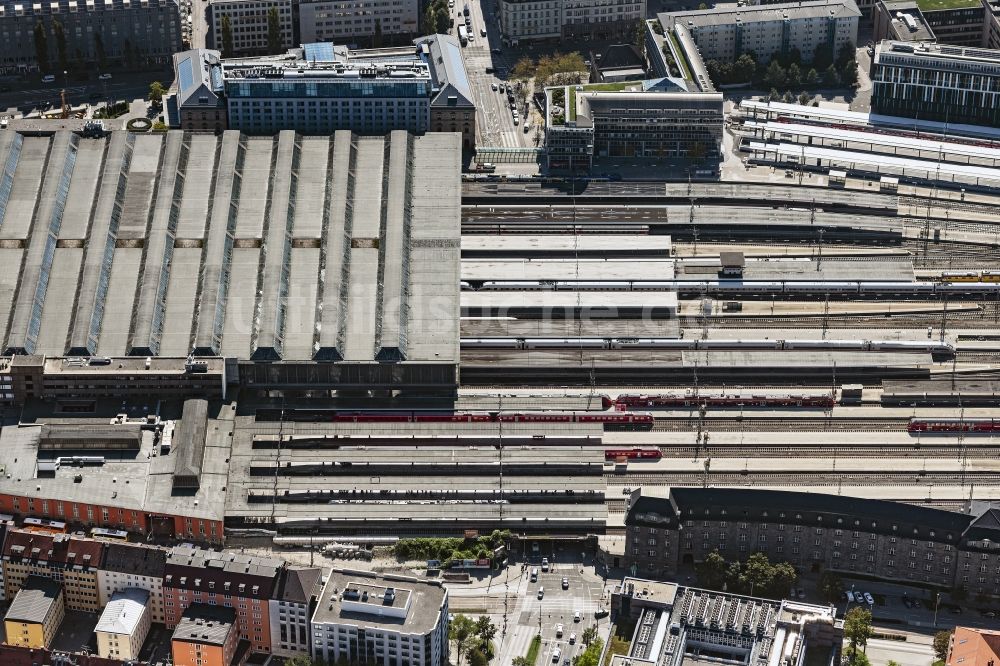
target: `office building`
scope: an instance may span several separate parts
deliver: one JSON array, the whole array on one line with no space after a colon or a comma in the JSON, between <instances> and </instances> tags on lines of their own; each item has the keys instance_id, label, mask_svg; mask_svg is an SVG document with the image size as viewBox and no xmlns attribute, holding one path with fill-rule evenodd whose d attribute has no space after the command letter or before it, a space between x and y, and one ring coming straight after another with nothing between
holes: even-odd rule
<instances>
[{"instance_id":1,"label":"office building","mask_svg":"<svg viewBox=\"0 0 1000 666\"><path fill-rule=\"evenodd\" d=\"M989 40L988 5L979 0L962 0L945 5L919 0L877 0L873 10L873 38L875 42L885 40L923 42L936 42L941 44L976 47L986 46Z\"/></svg>"},{"instance_id":2,"label":"office building","mask_svg":"<svg viewBox=\"0 0 1000 666\"><path fill-rule=\"evenodd\" d=\"M182 616L191 604L211 604L239 610L235 620L239 636L248 641L254 651L271 653L270 611L269 600L273 597L284 562L278 559L249 556L229 551L220 552L185 546L171 548L167 557L163 588L166 627L177 627L182 621Z\"/></svg>"},{"instance_id":3,"label":"office building","mask_svg":"<svg viewBox=\"0 0 1000 666\"><path fill-rule=\"evenodd\" d=\"M138 661L140 651L151 626L151 614L148 607L149 592L136 588L129 588L115 594L104 608L94 630L96 636L98 654L102 657L127 661Z\"/></svg>"},{"instance_id":4,"label":"office building","mask_svg":"<svg viewBox=\"0 0 1000 666\"><path fill-rule=\"evenodd\" d=\"M448 662L448 591L438 582L421 581L415 578L391 575L382 576L369 572L334 569L329 576L312 619L313 657L330 662L345 660L352 663L375 662L390 666L445 666Z\"/></svg>"},{"instance_id":5,"label":"office building","mask_svg":"<svg viewBox=\"0 0 1000 666\"><path fill-rule=\"evenodd\" d=\"M982 0L984 12L983 46L992 50L1000 50L1000 0Z\"/></svg>"},{"instance_id":6,"label":"office building","mask_svg":"<svg viewBox=\"0 0 1000 666\"><path fill-rule=\"evenodd\" d=\"M272 597L269 601L269 611L272 653L279 656L291 656L310 653L310 623L316 600L322 590L322 570L318 568L301 569L287 567L281 570L277 586Z\"/></svg>"},{"instance_id":7,"label":"office building","mask_svg":"<svg viewBox=\"0 0 1000 666\"><path fill-rule=\"evenodd\" d=\"M69 609L91 612L100 610L97 588L97 572L102 563L104 544L90 539L73 537L66 534L46 534L21 530L10 530L3 546L3 568L7 598L12 598L26 583L31 576L38 576L61 581L65 594L65 604Z\"/></svg>"},{"instance_id":8,"label":"office building","mask_svg":"<svg viewBox=\"0 0 1000 666\"><path fill-rule=\"evenodd\" d=\"M722 94L714 92L689 92L682 82L666 79L621 83L617 90L608 90L606 85L595 88L583 86L547 89L549 100L546 133L546 153L549 170L590 169L589 159L683 159L692 160L692 169L716 169L720 155L724 117Z\"/></svg>"},{"instance_id":9,"label":"office building","mask_svg":"<svg viewBox=\"0 0 1000 666\"><path fill-rule=\"evenodd\" d=\"M296 44L294 8L298 3L291 0L211 0L208 4L212 46L226 58L269 54L269 17L272 11L276 13L280 37L279 52L292 47ZM223 23L228 16L232 43L231 52L227 51L224 36Z\"/></svg>"},{"instance_id":10,"label":"office building","mask_svg":"<svg viewBox=\"0 0 1000 666\"><path fill-rule=\"evenodd\" d=\"M425 5L416 0L302 0L297 3L299 36L298 43L329 42L377 47L385 43L398 43L419 33L420 12Z\"/></svg>"},{"instance_id":11,"label":"office building","mask_svg":"<svg viewBox=\"0 0 1000 666\"><path fill-rule=\"evenodd\" d=\"M174 629L171 639L171 653L174 666L239 666L244 663L249 653L245 641L241 641L237 628L236 613L234 609L199 603L190 605L184 612Z\"/></svg>"},{"instance_id":12,"label":"office building","mask_svg":"<svg viewBox=\"0 0 1000 666\"><path fill-rule=\"evenodd\" d=\"M48 648L65 616L65 607L62 587L58 582L38 576L31 576L26 579L14 598L4 618L4 625L7 644L25 648Z\"/></svg>"},{"instance_id":13,"label":"office building","mask_svg":"<svg viewBox=\"0 0 1000 666\"><path fill-rule=\"evenodd\" d=\"M676 584L626 576L611 592L611 611L620 623L634 622L634 631L628 654L611 656L611 666L679 666L702 661L698 656L707 657L707 663L745 664L749 666L770 666L776 664L830 664L839 653L844 633L837 623L835 607L814 605L791 600L778 601L687 587Z\"/></svg>"},{"instance_id":14,"label":"office building","mask_svg":"<svg viewBox=\"0 0 1000 666\"><path fill-rule=\"evenodd\" d=\"M416 40L415 46L364 51L354 51L327 43L311 43L281 56L220 60L218 51L194 50L175 55L175 85L166 103L170 125L181 128L220 131L229 127L253 134L269 134L288 129L305 134L327 135L342 128L365 134L381 134L401 128L412 132L461 132L464 148L474 146L476 109L460 46L455 36L437 34Z\"/></svg>"},{"instance_id":15,"label":"office building","mask_svg":"<svg viewBox=\"0 0 1000 666\"><path fill-rule=\"evenodd\" d=\"M630 39L634 34L638 21L644 19L646 11L646 0L499 0L500 24L503 42L516 46L520 41L578 39L599 40Z\"/></svg>"},{"instance_id":16,"label":"office building","mask_svg":"<svg viewBox=\"0 0 1000 666\"><path fill-rule=\"evenodd\" d=\"M763 552L773 561L787 561L803 572L831 571L952 590L959 587L971 595L1000 596L1000 510L977 504L969 514L898 503L813 493L714 488L675 488L637 491L630 498L626 521L626 565L648 577L673 578L681 565L700 563L710 552L717 551L727 559L745 559L753 552Z\"/></svg>"},{"instance_id":17,"label":"office building","mask_svg":"<svg viewBox=\"0 0 1000 666\"><path fill-rule=\"evenodd\" d=\"M947 658L945 662L946 666L987 666L1000 664L1000 631L985 629L976 629L967 627L957 626L951 636Z\"/></svg>"},{"instance_id":18,"label":"office building","mask_svg":"<svg viewBox=\"0 0 1000 666\"><path fill-rule=\"evenodd\" d=\"M871 73L872 85L872 111L880 114L951 123L992 126L1000 126L1000 51L922 43L911 43L883 41L876 46Z\"/></svg>"},{"instance_id":19,"label":"office building","mask_svg":"<svg viewBox=\"0 0 1000 666\"><path fill-rule=\"evenodd\" d=\"M4 38L0 46L0 73L20 73L31 71L58 74L80 60L94 67L160 65L168 62L172 54L181 48L181 19L178 0L58 0L43 2L25 2L9 0L0 3L0 33ZM38 62L35 37L39 24L44 32L47 53L46 62ZM65 41L65 54L70 62L60 63L59 30Z\"/></svg>"},{"instance_id":20,"label":"office building","mask_svg":"<svg viewBox=\"0 0 1000 666\"><path fill-rule=\"evenodd\" d=\"M835 55L846 45L856 45L861 13L854 0L822 0L815 2L799 2L740 6L728 5L711 9L658 14L658 27L654 21L648 28L663 34L672 32L675 26L685 26L704 61L734 62L743 53L754 52L758 63L767 63L776 54L785 54L797 49L805 62L810 62L818 46L830 44Z\"/></svg>"},{"instance_id":21,"label":"office building","mask_svg":"<svg viewBox=\"0 0 1000 666\"><path fill-rule=\"evenodd\" d=\"M128 590L139 589L149 593L145 604L148 609L151 621L161 624L165 622L162 585L166 562L166 549L148 545L136 545L121 543L110 543L106 546L103 564L97 572L99 605L106 606L117 593Z\"/></svg>"}]
</instances>

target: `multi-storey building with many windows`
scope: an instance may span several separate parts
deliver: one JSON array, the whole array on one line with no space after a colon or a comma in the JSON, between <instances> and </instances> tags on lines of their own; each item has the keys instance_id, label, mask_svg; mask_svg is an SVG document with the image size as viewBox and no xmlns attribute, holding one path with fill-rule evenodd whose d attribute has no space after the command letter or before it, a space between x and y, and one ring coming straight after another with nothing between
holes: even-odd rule
<instances>
[{"instance_id":1,"label":"multi-storey building with many windows","mask_svg":"<svg viewBox=\"0 0 1000 666\"><path fill-rule=\"evenodd\" d=\"M272 653L281 656L293 656L297 654L310 654L310 623L316 600L321 590L322 570L317 568L284 568L281 573L273 597L269 601L269 611Z\"/></svg>"},{"instance_id":2,"label":"multi-storey building with many windows","mask_svg":"<svg viewBox=\"0 0 1000 666\"><path fill-rule=\"evenodd\" d=\"M296 42L292 0L212 0L209 4L212 45L226 57L262 55L268 54L269 40L269 17L273 11L278 21L281 51L294 46ZM229 22L229 37L231 41L231 51L226 48L224 25L227 17Z\"/></svg>"},{"instance_id":3,"label":"multi-storey building with many windows","mask_svg":"<svg viewBox=\"0 0 1000 666\"><path fill-rule=\"evenodd\" d=\"M645 17L646 0L500 0L500 24L503 40L509 44L541 39L557 40L571 38L602 40L630 38L634 35L637 23Z\"/></svg>"},{"instance_id":4,"label":"multi-storey building with many windows","mask_svg":"<svg viewBox=\"0 0 1000 666\"><path fill-rule=\"evenodd\" d=\"M1000 595L1000 511L989 506L972 515L898 503L821 494L741 489L672 488L667 491L638 491L630 497L626 525L627 536L626 561L645 576L675 577L679 566L698 563L715 550L728 559L744 559L754 552L763 552L773 561L788 561L802 571L828 570L949 589L960 586L971 594Z\"/></svg>"},{"instance_id":5,"label":"multi-storey building with many windows","mask_svg":"<svg viewBox=\"0 0 1000 666\"><path fill-rule=\"evenodd\" d=\"M307 43L323 41L341 43L380 46L379 41L398 43L400 38L407 38L418 34L420 9L423 5L417 0L311 0L298 2L299 43Z\"/></svg>"},{"instance_id":6,"label":"multi-storey building with many windows","mask_svg":"<svg viewBox=\"0 0 1000 666\"><path fill-rule=\"evenodd\" d=\"M55 580L63 585L66 606L70 609L97 613L100 608L97 579L98 571L102 564L105 544L96 540L78 538L63 534L48 534L18 530L10 530L3 546L4 583L8 600L12 598L30 576L35 575Z\"/></svg>"},{"instance_id":7,"label":"multi-storey building with many windows","mask_svg":"<svg viewBox=\"0 0 1000 666\"><path fill-rule=\"evenodd\" d=\"M678 24L687 28L704 61L732 62L744 53L753 52L760 63L767 63L776 54L785 54L797 49L805 62L812 60L818 46L829 44L835 54L848 45L856 45L861 12L854 0L821 0L817 2L801 2L742 6L728 5L724 8L658 14L661 32L670 31Z\"/></svg>"},{"instance_id":8,"label":"multi-storey building with many windows","mask_svg":"<svg viewBox=\"0 0 1000 666\"><path fill-rule=\"evenodd\" d=\"M167 557L163 586L165 623L168 628L174 628L179 623L184 612L192 604L200 603L234 608L240 638L250 641L253 651L271 652L269 604L284 564L282 560L249 556L229 551L220 552L185 546L178 546L171 549Z\"/></svg>"},{"instance_id":9,"label":"multi-storey building with many windows","mask_svg":"<svg viewBox=\"0 0 1000 666\"><path fill-rule=\"evenodd\" d=\"M871 72L872 90L872 111L881 114L944 122L992 126L1000 126L1000 51L925 43L910 43L883 41L876 46Z\"/></svg>"},{"instance_id":10,"label":"multi-storey building with many windows","mask_svg":"<svg viewBox=\"0 0 1000 666\"><path fill-rule=\"evenodd\" d=\"M163 548L146 545L136 545L121 543L110 543L106 546L104 562L97 574L99 604L104 607L115 594L124 590L136 588L148 592L147 604L152 622L161 623L165 622L162 590L167 551Z\"/></svg>"},{"instance_id":11,"label":"multi-storey building with many windows","mask_svg":"<svg viewBox=\"0 0 1000 666\"><path fill-rule=\"evenodd\" d=\"M181 21L178 0L60 0L41 2L30 2L7 0L0 5L0 72L44 71L54 73L66 69L68 64L60 62L60 39L65 41L64 53L75 62L81 60L101 67L110 64L136 65L166 63L172 54L181 48ZM36 41L40 35L44 38L45 62L38 61Z\"/></svg>"},{"instance_id":12,"label":"multi-storey building with many windows","mask_svg":"<svg viewBox=\"0 0 1000 666\"><path fill-rule=\"evenodd\" d=\"M351 663L379 663L388 666L445 666L448 662L448 592L439 582L392 575L381 576L370 572L340 570L334 569L329 576L312 619L312 657L332 663L344 660Z\"/></svg>"}]
</instances>

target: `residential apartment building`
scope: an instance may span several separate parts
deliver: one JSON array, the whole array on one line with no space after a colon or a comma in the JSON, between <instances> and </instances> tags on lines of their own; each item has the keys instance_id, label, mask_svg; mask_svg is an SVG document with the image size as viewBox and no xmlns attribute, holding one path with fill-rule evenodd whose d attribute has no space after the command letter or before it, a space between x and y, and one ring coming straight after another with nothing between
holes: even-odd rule
<instances>
[{"instance_id":1,"label":"residential apartment building","mask_svg":"<svg viewBox=\"0 0 1000 666\"><path fill-rule=\"evenodd\" d=\"M631 496L626 521L626 564L649 577L674 578L679 566L698 563L715 550L729 560L744 559L754 552L763 552L773 561L788 561L802 571L816 572L828 570L947 589L961 587L971 594L1000 595L1000 510L982 506L972 515L891 502L809 493L738 489L671 488L666 491L638 491Z\"/></svg>"},{"instance_id":2,"label":"residential apartment building","mask_svg":"<svg viewBox=\"0 0 1000 666\"><path fill-rule=\"evenodd\" d=\"M44 534L19 530L10 530L4 543L2 556L4 573L4 582L7 598L12 598L22 587L30 576L39 576L51 579L63 585L66 606L72 610L95 612L100 610L97 580L97 573L103 561L104 544L98 541L61 534Z\"/></svg>"},{"instance_id":3,"label":"residential apartment building","mask_svg":"<svg viewBox=\"0 0 1000 666\"><path fill-rule=\"evenodd\" d=\"M269 602L269 611L272 653L281 656L290 656L310 653L310 623L316 600L322 590L322 570L317 568L304 569L294 568L284 568L281 573L273 597Z\"/></svg>"},{"instance_id":4,"label":"residential apartment building","mask_svg":"<svg viewBox=\"0 0 1000 666\"><path fill-rule=\"evenodd\" d=\"M973 125L1000 126L1000 51L949 46L938 44L882 41L876 47L871 70L873 112L888 115Z\"/></svg>"},{"instance_id":5,"label":"residential apartment building","mask_svg":"<svg viewBox=\"0 0 1000 666\"><path fill-rule=\"evenodd\" d=\"M299 43L330 42L354 45L361 44L377 47L382 45L377 40L399 43L400 39L409 38L419 33L419 20L422 4L417 0L310 0L298 2Z\"/></svg>"},{"instance_id":6,"label":"residential apartment building","mask_svg":"<svg viewBox=\"0 0 1000 666\"><path fill-rule=\"evenodd\" d=\"M103 564L97 573L99 605L104 606L109 603L116 593L131 589L141 589L148 593L147 605L152 621L158 623L165 623L162 586L165 572L167 549L149 545L135 545L120 543L110 543L106 546Z\"/></svg>"},{"instance_id":7,"label":"residential apartment building","mask_svg":"<svg viewBox=\"0 0 1000 666\"><path fill-rule=\"evenodd\" d=\"M171 653L174 666L238 666L245 661L250 652L240 649L240 640L235 613L232 609L213 605L197 603L186 609L176 626L171 638Z\"/></svg>"},{"instance_id":8,"label":"residential apartment building","mask_svg":"<svg viewBox=\"0 0 1000 666\"><path fill-rule=\"evenodd\" d=\"M115 594L104 608L94 630L96 636L98 654L102 657L127 661L138 661L140 651L150 629L152 621L148 606L149 592L136 588L129 588Z\"/></svg>"},{"instance_id":9,"label":"residential apartment building","mask_svg":"<svg viewBox=\"0 0 1000 666\"><path fill-rule=\"evenodd\" d=\"M445 666L448 662L448 592L440 583L393 575L380 576L369 572L334 569L330 574L312 619L312 657L332 663L341 660L357 663L380 663L386 666Z\"/></svg>"},{"instance_id":10,"label":"residential apartment building","mask_svg":"<svg viewBox=\"0 0 1000 666\"><path fill-rule=\"evenodd\" d=\"M209 604L233 608L240 637L249 641L254 651L272 652L269 601L273 597L284 562L278 559L254 557L227 551L220 552L185 546L171 548L167 556L163 586L165 623L168 628L176 627L190 604Z\"/></svg>"},{"instance_id":11,"label":"residential apartment building","mask_svg":"<svg viewBox=\"0 0 1000 666\"><path fill-rule=\"evenodd\" d=\"M312 43L279 57L220 60L218 51L194 50L175 55L176 85L166 103L170 125L184 129L235 129L254 134L270 134L287 129L301 133L327 135L341 128L364 134L383 134L399 128L418 133L441 131L462 133L466 149L475 146L476 112L471 86L458 41L451 35L434 35L418 39L415 46L355 52L329 43Z\"/></svg>"},{"instance_id":12,"label":"residential apartment building","mask_svg":"<svg viewBox=\"0 0 1000 666\"><path fill-rule=\"evenodd\" d=\"M169 62L170 55L181 48L181 18L177 0L57 0L42 2L28 2L8 0L0 4L0 73L11 73L43 70L47 73L59 73L67 66L60 63L56 23L60 26L65 40L65 52L74 62L80 59L100 67L110 64L159 64ZM38 62L35 39L36 27L40 23L46 37L47 62Z\"/></svg>"},{"instance_id":13,"label":"residential apartment building","mask_svg":"<svg viewBox=\"0 0 1000 666\"><path fill-rule=\"evenodd\" d=\"M209 14L212 40L210 44L228 58L241 56L268 55L269 17L272 10L276 11L281 39L280 51L296 46L295 30L292 0L211 0L209 4ZM232 48L231 52L226 52L223 25L226 17L229 19Z\"/></svg>"},{"instance_id":14,"label":"residential apartment building","mask_svg":"<svg viewBox=\"0 0 1000 666\"><path fill-rule=\"evenodd\" d=\"M661 32L670 32L676 25L685 26L696 44L704 61L732 62L744 53L753 52L760 63L767 63L776 54L785 54L797 48L806 62L811 60L817 48L823 44L830 44L835 54L845 45L856 45L861 12L854 0L820 0L816 2L801 2L743 6L729 5L720 8L658 14Z\"/></svg>"},{"instance_id":15,"label":"residential apartment building","mask_svg":"<svg viewBox=\"0 0 1000 666\"><path fill-rule=\"evenodd\" d=\"M613 40L633 37L638 21L645 18L646 0L500 0L500 27L504 42L515 45L522 41L545 39L556 40L571 39Z\"/></svg>"},{"instance_id":16,"label":"residential apartment building","mask_svg":"<svg viewBox=\"0 0 1000 666\"><path fill-rule=\"evenodd\" d=\"M4 625L7 644L24 648L47 648L51 645L57 631L65 616L65 605L62 585L55 581L37 576L29 576L16 595L4 618Z\"/></svg>"},{"instance_id":17,"label":"residential apartment building","mask_svg":"<svg viewBox=\"0 0 1000 666\"><path fill-rule=\"evenodd\" d=\"M979 629L957 626L951 636L947 658L945 666L995 666L1000 665L1000 631L985 629Z\"/></svg>"}]
</instances>

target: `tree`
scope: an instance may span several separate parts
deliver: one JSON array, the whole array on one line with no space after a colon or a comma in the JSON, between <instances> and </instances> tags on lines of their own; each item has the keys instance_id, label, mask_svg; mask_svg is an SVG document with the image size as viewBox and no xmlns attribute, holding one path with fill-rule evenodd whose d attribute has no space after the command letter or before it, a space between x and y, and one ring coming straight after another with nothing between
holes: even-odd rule
<instances>
[{"instance_id":1,"label":"tree","mask_svg":"<svg viewBox=\"0 0 1000 666\"><path fill-rule=\"evenodd\" d=\"M475 648L468 651L468 666L488 666L488 659L481 649Z\"/></svg>"},{"instance_id":2,"label":"tree","mask_svg":"<svg viewBox=\"0 0 1000 666\"><path fill-rule=\"evenodd\" d=\"M64 29L62 23L57 20L53 20L52 25L52 31L56 44L58 60L60 69L64 71L68 69L67 43Z\"/></svg>"},{"instance_id":3,"label":"tree","mask_svg":"<svg viewBox=\"0 0 1000 666\"><path fill-rule=\"evenodd\" d=\"M148 99L155 104L161 104L163 96L166 92L166 89L161 82L155 81L150 84L149 89Z\"/></svg>"},{"instance_id":4,"label":"tree","mask_svg":"<svg viewBox=\"0 0 1000 666\"><path fill-rule=\"evenodd\" d=\"M842 657L842 663L846 666L871 666L870 661L867 656L856 648L850 647L844 650Z\"/></svg>"},{"instance_id":5,"label":"tree","mask_svg":"<svg viewBox=\"0 0 1000 666\"><path fill-rule=\"evenodd\" d=\"M782 97L782 101L785 103L790 104L794 102L795 98L791 91L786 91Z\"/></svg>"},{"instance_id":6,"label":"tree","mask_svg":"<svg viewBox=\"0 0 1000 666\"><path fill-rule=\"evenodd\" d=\"M787 84L792 87L797 87L801 82L802 75L800 66L794 62L789 65L787 70L786 77Z\"/></svg>"},{"instance_id":7,"label":"tree","mask_svg":"<svg viewBox=\"0 0 1000 666\"><path fill-rule=\"evenodd\" d=\"M774 88L779 88L785 85L786 77L786 73L783 67L776 60L772 60L767 69L764 78L764 83Z\"/></svg>"},{"instance_id":8,"label":"tree","mask_svg":"<svg viewBox=\"0 0 1000 666\"><path fill-rule=\"evenodd\" d=\"M582 633L581 637L581 641L585 646L589 646L592 643L598 638L598 630L596 626L591 625L586 628Z\"/></svg>"},{"instance_id":9,"label":"tree","mask_svg":"<svg viewBox=\"0 0 1000 666\"><path fill-rule=\"evenodd\" d=\"M807 71L804 77L803 82L805 86L811 88L817 86L819 82L819 75L817 70L813 67L810 67Z\"/></svg>"},{"instance_id":10,"label":"tree","mask_svg":"<svg viewBox=\"0 0 1000 666\"><path fill-rule=\"evenodd\" d=\"M436 10L435 15L435 24L436 32L440 34L445 34L449 31L450 25L450 16L446 5L443 5Z\"/></svg>"},{"instance_id":11,"label":"tree","mask_svg":"<svg viewBox=\"0 0 1000 666\"><path fill-rule=\"evenodd\" d=\"M640 19L637 23L633 41L636 47L645 58L646 53L646 25L645 21Z\"/></svg>"},{"instance_id":12,"label":"tree","mask_svg":"<svg viewBox=\"0 0 1000 666\"><path fill-rule=\"evenodd\" d=\"M841 81L840 76L833 64L830 64L824 72L823 77L823 85L826 87L839 87Z\"/></svg>"},{"instance_id":13,"label":"tree","mask_svg":"<svg viewBox=\"0 0 1000 666\"><path fill-rule=\"evenodd\" d=\"M535 666L528 659L527 657L523 656L513 657L512 666Z\"/></svg>"},{"instance_id":14,"label":"tree","mask_svg":"<svg viewBox=\"0 0 1000 666\"><path fill-rule=\"evenodd\" d=\"M456 614L450 624L449 631L449 639L456 642L456 662L457 666L461 666L462 655L466 652L470 640L475 634L476 623L470 618L463 614Z\"/></svg>"},{"instance_id":15,"label":"tree","mask_svg":"<svg viewBox=\"0 0 1000 666\"><path fill-rule=\"evenodd\" d=\"M228 14L222 16L221 24L222 42L222 53L223 57L232 57L234 54L234 49L232 29L231 20Z\"/></svg>"},{"instance_id":16,"label":"tree","mask_svg":"<svg viewBox=\"0 0 1000 666\"><path fill-rule=\"evenodd\" d=\"M726 582L727 566L725 559L717 550L714 550L706 556L702 563L696 565L696 572L699 584L708 589L721 590Z\"/></svg>"},{"instance_id":17,"label":"tree","mask_svg":"<svg viewBox=\"0 0 1000 666\"><path fill-rule=\"evenodd\" d=\"M859 647L864 647L873 634L872 624L872 616L870 610L857 606L848 611L844 619L844 632L845 638L850 641L851 649L856 652Z\"/></svg>"},{"instance_id":18,"label":"tree","mask_svg":"<svg viewBox=\"0 0 1000 666\"><path fill-rule=\"evenodd\" d=\"M858 69L857 62L852 59L844 64L841 73L841 79L843 84L849 87L852 87L856 85L858 80Z\"/></svg>"},{"instance_id":19,"label":"tree","mask_svg":"<svg viewBox=\"0 0 1000 666\"><path fill-rule=\"evenodd\" d=\"M850 42L848 42L843 45L838 53L838 57L837 62L842 64L855 59L856 55L856 48L854 44Z\"/></svg>"},{"instance_id":20,"label":"tree","mask_svg":"<svg viewBox=\"0 0 1000 666\"><path fill-rule=\"evenodd\" d=\"M812 61L813 66L818 70L826 69L829 65L833 64L833 52L832 45L828 42L823 42L815 49Z\"/></svg>"},{"instance_id":21,"label":"tree","mask_svg":"<svg viewBox=\"0 0 1000 666\"><path fill-rule=\"evenodd\" d=\"M94 32L94 40L95 52L99 67L103 70L106 66L106 53L102 37L100 33Z\"/></svg>"},{"instance_id":22,"label":"tree","mask_svg":"<svg viewBox=\"0 0 1000 666\"><path fill-rule=\"evenodd\" d=\"M600 638L596 638L582 653L578 654L574 661L574 666L598 666L603 647L603 642Z\"/></svg>"},{"instance_id":23,"label":"tree","mask_svg":"<svg viewBox=\"0 0 1000 666\"><path fill-rule=\"evenodd\" d=\"M898 662L890 659L886 664L886 666L900 666L902 665Z\"/></svg>"},{"instance_id":24,"label":"tree","mask_svg":"<svg viewBox=\"0 0 1000 666\"><path fill-rule=\"evenodd\" d=\"M322 660L313 660L310 656L299 654L285 660L285 666L322 666Z\"/></svg>"},{"instance_id":25,"label":"tree","mask_svg":"<svg viewBox=\"0 0 1000 666\"><path fill-rule=\"evenodd\" d=\"M943 661L947 659L952 637L953 630L944 630L936 633L933 640L933 648L936 658Z\"/></svg>"},{"instance_id":26,"label":"tree","mask_svg":"<svg viewBox=\"0 0 1000 666\"><path fill-rule=\"evenodd\" d=\"M39 20L34 27L34 40L37 60L39 69L43 72L49 71L48 47L44 24Z\"/></svg>"},{"instance_id":27,"label":"tree","mask_svg":"<svg viewBox=\"0 0 1000 666\"><path fill-rule=\"evenodd\" d=\"M497 632L497 628L492 622L488 616L483 615L476 620L475 627L475 633L482 641L487 642L492 641Z\"/></svg>"},{"instance_id":28,"label":"tree","mask_svg":"<svg viewBox=\"0 0 1000 666\"><path fill-rule=\"evenodd\" d=\"M268 12L267 19L267 34L268 54L275 55L281 53L283 46L283 42L279 15L277 7L271 7Z\"/></svg>"},{"instance_id":29,"label":"tree","mask_svg":"<svg viewBox=\"0 0 1000 666\"><path fill-rule=\"evenodd\" d=\"M768 98L769 101L780 101L781 95L776 88L772 87L769 93Z\"/></svg>"},{"instance_id":30,"label":"tree","mask_svg":"<svg viewBox=\"0 0 1000 666\"><path fill-rule=\"evenodd\" d=\"M742 83L751 81L753 79L757 65L752 55L748 53L744 53L734 62L731 73L731 77L733 81Z\"/></svg>"}]
</instances>

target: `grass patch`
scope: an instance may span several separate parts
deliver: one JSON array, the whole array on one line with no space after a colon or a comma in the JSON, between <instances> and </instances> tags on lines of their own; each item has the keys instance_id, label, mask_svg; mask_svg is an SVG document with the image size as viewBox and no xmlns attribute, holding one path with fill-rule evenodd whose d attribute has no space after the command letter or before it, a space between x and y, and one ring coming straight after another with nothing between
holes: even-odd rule
<instances>
[{"instance_id":1,"label":"grass patch","mask_svg":"<svg viewBox=\"0 0 1000 666\"><path fill-rule=\"evenodd\" d=\"M641 82L635 81L628 81L626 82L598 83L583 85L583 92L618 92L626 90L630 88L637 88L641 90ZM569 86L569 103L567 106L567 115L570 120L576 120L576 86Z\"/></svg>"},{"instance_id":2,"label":"grass patch","mask_svg":"<svg viewBox=\"0 0 1000 666\"><path fill-rule=\"evenodd\" d=\"M635 629L635 622L626 618L614 626L610 636L608 648L605 654L604 666L609 666L613 655L617 654L627 656L630 650L631 642Z\"/></svg>"},{"instance_id":3,"label":"grass patch","mask_svg":"<svg viewBox=\"0 0 1000 666\"><path fill-rule=\"evenodd\" d=\"M979 0L917 0L918 7L923 11L928 11L974 7L980 6Z\"/></svg>"},{"instance_id":4,"label":"grass patch","mask_svg":"<svg viewBox=\"0 0 1000 666\"><path fill-rule=\"evenodd\" d=\"M670 41L673 47L673 51L677 56L677 63L685 80L693 80L685 57L683 51L680 47L673 32L668 33Z\"/></svg>"},{"instance_id":5,"label":"grass patch","mask_svg":"<svg viewBox=\"0 0 1000 666\"><path fill-rule=\"evenodd\" d=\"M526 656L528 663L532 666L536 663L538 655L541 649L542 643L542 638L540 634L536 634L531 641Z\"/></svg>"}]
</instances>

